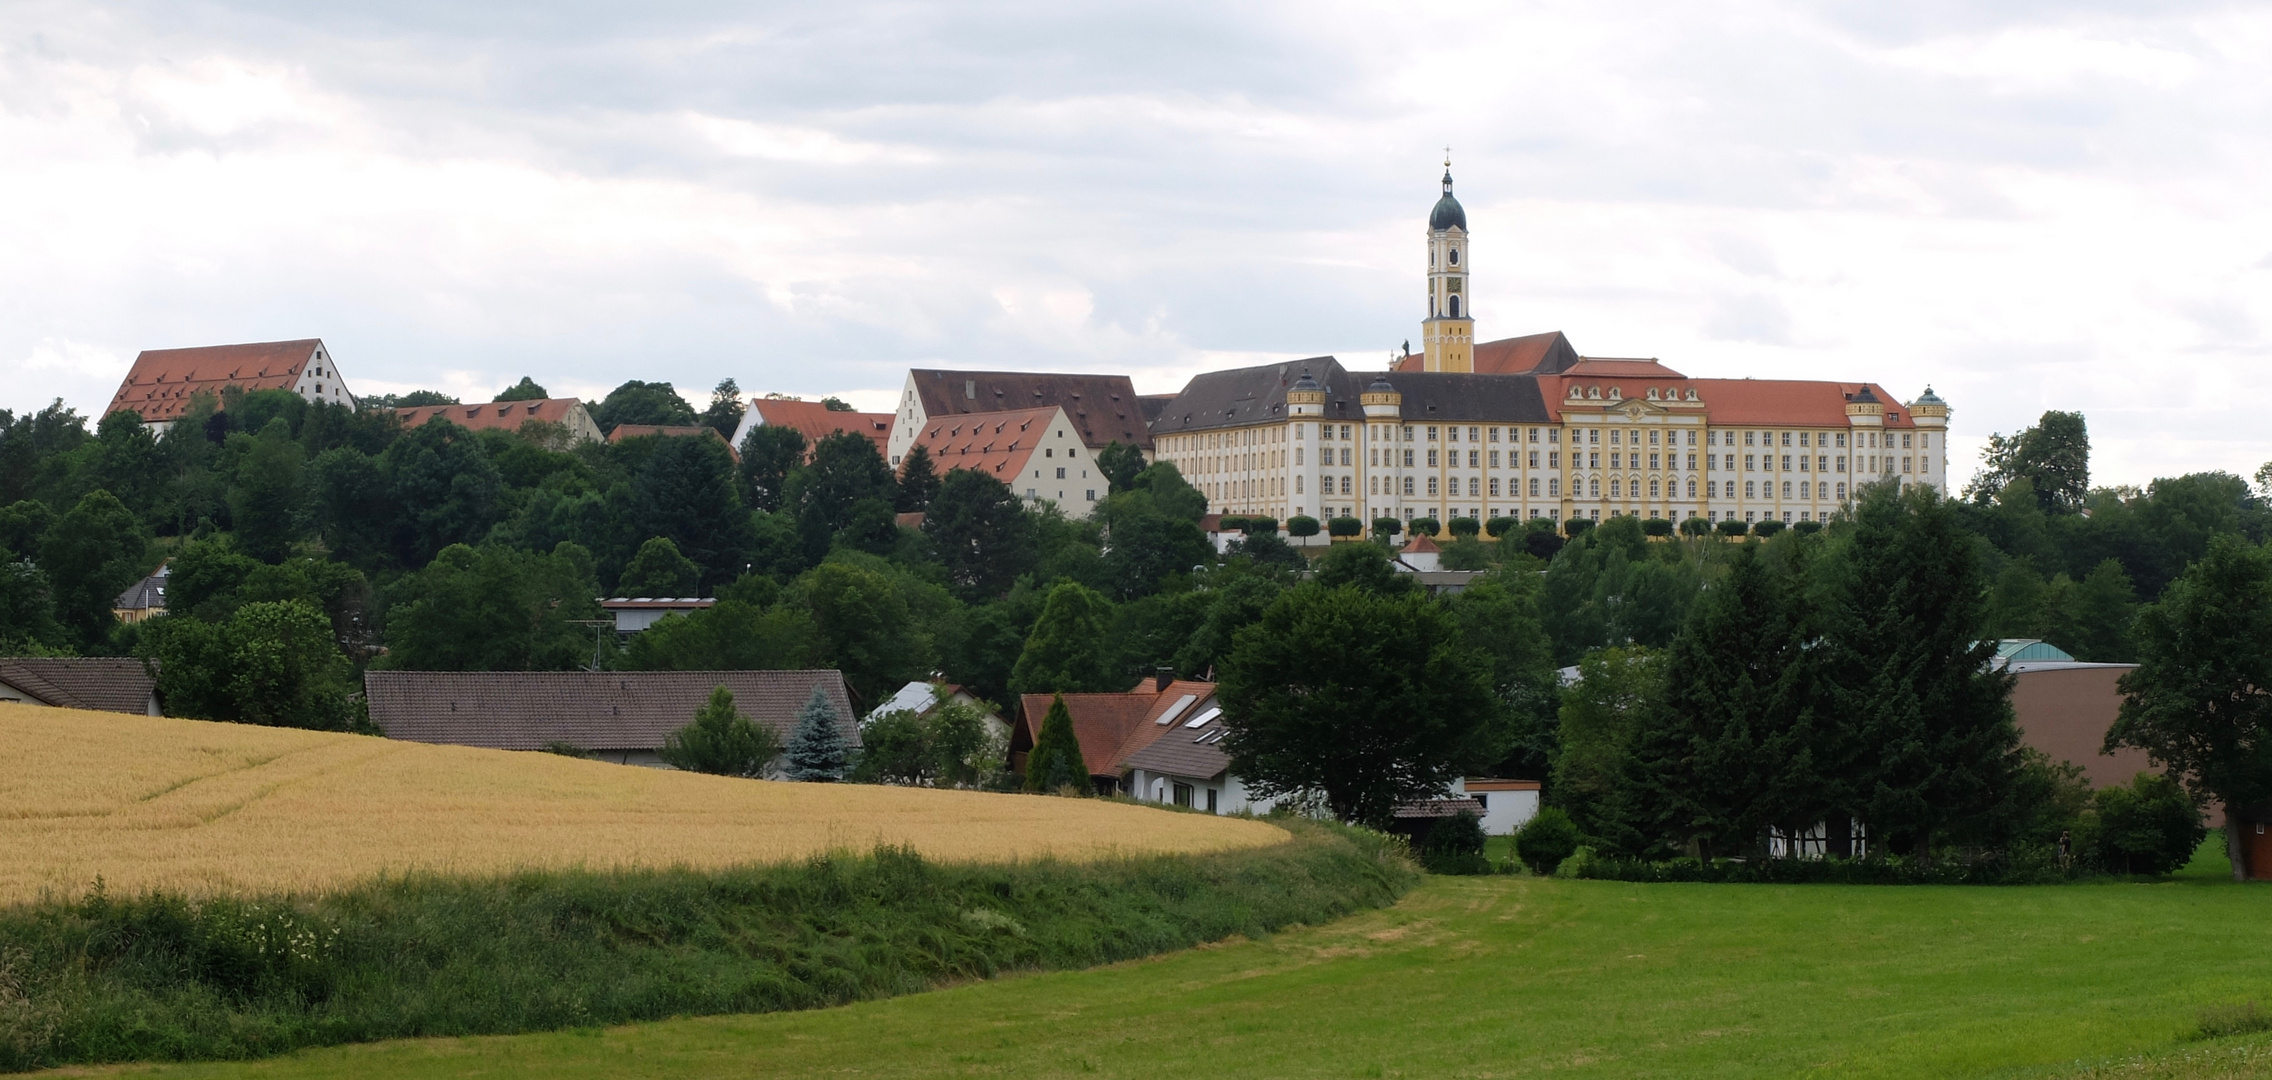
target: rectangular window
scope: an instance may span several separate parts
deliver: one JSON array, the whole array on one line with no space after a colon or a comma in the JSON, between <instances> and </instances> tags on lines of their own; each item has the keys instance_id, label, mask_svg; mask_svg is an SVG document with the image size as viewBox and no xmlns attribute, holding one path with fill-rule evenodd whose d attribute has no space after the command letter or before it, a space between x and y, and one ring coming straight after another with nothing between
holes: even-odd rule
<instances>
[{"instance_id":1,"label":"rectangular window","mask_svg":"<svg viewBox=\"0 0 2272 1080\"><path fill-rule=\"evenodd\" d=\"M1539 465L1539 451L1530 451L1528 457L1528 466L1536 469ZM1512 464L1512 457L1510 457L1510 464Z\"/></svg>"},{"instance_id":2,"label":"rectangular window","mask_svg":"<svg viewBox=\"0 0 2272 1080\"><path fill-rule=\"evenodd\" d=\"M1491 442L1496 443L1500 441L1501 429L1495 426L1489 429L1489 437Z\"/></svg>"},{"instance_id":3,"label":"rectangular window","mask_svg":"<svg viewBox=\"0 0 2272 1080\"><path fill-rule=\"evenodd\" d=\"M1294 494L1304 494L1304 484L1305 478L1301 473L1294 476Z\"/></svg>"},{"instance_id":4,"label":"rectangular window","mask_svg":"<svg viewBox=\"0 0 2272 1080\"><path fill-rule=\"evenodd\" d=\"M1911 448L1913 435L1906 433L1902 435L1902 448L1906 449Z\"/></svg>"},{"instance_id":5,"label":"rectangular window","mask_svg":"<svg viewBox=\"0 0 2272 1080\"><path fill-rule=\"evenodd\" d=\"M1056 479L1066 479L1066 470L1063 466L1056 469Z\"/></svg>"},{"instance_id":6,"label":"rectangular window","mask_svg":"<svg viewBox=\"0 0 2272 1080\"><path fill-rule=\"evenodd\" d=\"M1548 442L1551 444L1558 444L1560 440L1561 429L1548 429Z\"/></svg>"},{"instance_id":7,"label":"rectangular window","mask_svg":"<svg viewBox=\"0 0 2272 1080\"><path fill-rule=\"evenodd\" d=\"M1478 436L1479 428L1471 425L1467 430L1467 439L1470 443L1479 441ZM1494 433L1497 429L1493 429Z\"/></svg>"},{"instance_id":8,"label":"rectangular window","mask_svg":"<svg viewBox=\"0 0 2272 1080\"><path fill-rule=\"evenodd\" d=\"M1692 471L1697 468L1697 455L1692 453L1687 455L1687 463L1686 468Z\"/></svg>"},{"instance_id":9,"label":"rectangular window","mask_svg":"<svg viewBox=\"0 0 2272 1080\"><path fill-rule=\"evenodd\" d=\"M1218 813L1219 788L1208 788L1205 793L1206 811L1210 813Z\"/></svg>"},{"instance_id":10,"label":"rectangular window","mask_svg":"<svg viewBox=\"0 0 2272 1080\"><path fill-rule=\"evenodd\" d=\"M1427 441L1438 441L1438 427L1431 425L1426 428Z\"/></svg>"},{"instance_id":11,"label":"rectangular window","mask_svg":"<svg viewBox=\"0 0 2272 1080\"><path fill-rule=\"evenodd\" d=\"M1782 471L1790 471L1792 466L1792 455L1782 455Z\"/></svg>"},{"instance_id":12,"label":"rectangular window","mask_svg":"<svg viewBox=\"0 0 2272 1080\"><path fill-rule=\"evenodd\" d=\"M1653 470L1660 468L1659 461L1659 455L1652 453L1649 457L1649 468Z\"/></svg>"},{"instance_id":13,"label":"rectangular window","mask_svg":"<svg viewBox=\"0 0 2272 1080\"><path fill-rule=\"evenodd\" d=\"M1403 494L1409 496L1414 494L1415 484L1413 477L1407 476L1402 478L1402 482Z\"/></svg>"},{"instance_id":14,"label":"rectangular window","mask_svg":"<svg viewBox=\"0 0 2272 1080\"><path fill-rule=\"evenodd\" d=\"M1479 451L1468 451L1468 467L1473 468L1479 467Z\"/></svg>"},{"instance_id":15,"label":"rectangular window","mask_svg":"<svg viewBox=\"0 0 2272 1080\"><path fill-rule=\"evenodd\" d=\"M1755 445L1754 440L1756 433L1751 431L1746 431L1744 434L1744 445L1749 446Z\"/></svg>"},{"instance_id":16,"label":"rectangular window","mask_svg":"<svg viewBox=\"0 0 2272 1080\"><path fill-rule=\"evenodd\" d=\"M1528 429L1528 441L1535 444L1539 442L1540 428L1533 427Z\"/></svg>"},{"instance_id":17,"label":"rectangular window","mask_svg":"<svg viewBox=\"0 0 2272 1080\"><path fill-rule=\"evenodd\" d=\"M1787 431L1782 433L1782 445L1786 447L1792 445L1792 433Z\"/></svg>"},{"instance_id":18,"label":"rectangular window","mask_svg":"<svg viewBox=\"0 0 2272 1080\"><path fill-rule=\"evenodd\" d=\"M1621 442L1622 431L1614 429L1610 433L1610 443L1613 445L1619 445Z\"/></svg>"},{"instance_id":19,"label":"rectangular window","mask_svg":"<svg viewBox=\"0 0 2272 1080\"><path fill-rule=\"evenodd\" d=\"M1792 482L1785 480L1782 484L1782 497L1787 499L1792 496Z\"/></svg>"},{"instance_id":20,"label":"rectangular window","mask_svg":"<svg viewBox=\"0 0 2272 1080\"><path fill-rule=\"evenodd\" d=\"M1601 441L1600 437L1601 433L1599 429L1587 429L1587 441L1592 444L1598 445Z\"/></svg>"},{"instance_id":21,"label":"rectangular window","mask_svg":"<svg viewBox=\"0 0 2272 1080\"><path fill-rule=\"evenodd\" d=\"M1088 489L1086 492L1086 501L1092 502L1096 502L1096 493L1094 489Z\"/></svg>"},{"instance_id":22,"label":"rectangular window","mask_svg":"<svg viewBox=\"0 0 2272 1080\"><path fill-rule=\"evenodd\" d=\"M1191 785L1178 782L1172 784L1172 796L1174 805L1188 808L1193 805L1194 787Z\"/></svg>"},{"instance_id":23,"label":"rectangular window","mask_svg":"<svg viewBox=\"0 0 2272 1080\"><path fill-rule=\"evenodd\" d=\"M1846 433L1837 433L1836 438L1836 446L1842 448L1847 446L1847 437Z\"/></svg>"},{"instance_id":24,"label":"rectangular window","mask_svg":"<svg viewBox=\"0 0 2272 1080\"><path fill-rule=\"evenodd\" d=\"M1499 478L1493 477L1489 483L1489 492L1491 496L1495 498L1501 496L1501 482Z\"/></svg>"},{"instance_id":25,"label":"rectangular window","mask_svg":"<svg viewBox=\"0 0 2272 1080\"><path fill-rule=\"evenodd\" d=\"M1434 476L1427 477L1427 495L1434 496L1438 494L1438 478Z\"/></svg>"},{"instance_id":26,"label":"rectangular window","mask_svg":"<svg viewBox=\"0 0 2272 1080\"><path fill-rule=\"evenodd\" d=\"M1353 458L1353 453L1352 448L1344 447L1340 450L1340 464L1344 466L1351 466Z\"/></svg>"},{"instance_id":27,"label":"rectangular window","mask_svg":"<svg viewBox=\"0 0 2272 1080\"><path fill-rule=\"evenodd\" d=\"M1756 471L1755 466L1755 455L1748 454L1744 456L1744 471Z\"/></svg>"},{"instance_id":28,"label":"rectangular window","mask_svg":"<svg viewBox=\"0 0 2272 1080\"><path fill-rule=\"evenodd\" d=\"M1558 496L1562 493L1562 478L1557 476L1547 478L1546 485L1546 494ZM1530 482L1535 484L1539 482L1534 480ZM1535 495L1539 493L1534 491L1530 493Z\"/></svg>"},{"instance_id":29,"label":"rectangular window","mask_svg":"<svg viewBox=\"0 0 2272 1080\"><path fill-rule=\"evenodd\" d=\"M1414 466L1415 451L1409 449L1402 451L1403 459L1403 465L1408 468Z\"/></svg>"},{"instance_id":30,"label":"rectangular window","mask_svg":"<svg viewBox=\"0 0 2272 1080\"><path fill-rule=\"evenodd\" d=\"M1293 451L1293 464L1297 466L1304 464L1304 447L1296 446Z\"/></svg>"},{"instance_id":31,"label":"rectangular window","mask_svg":"<svg viewBox=\"0 0 2272 1080\"><path fill-rule=\"evenodd\" d=\"M1438 464L1438 451L1430 449L1427 453L1427 463L1429 467L1436 467Z\"/></svg>"},{"instance_id":32,"label":"rectangular window","mask_svg":"<svg viewBox=\"0 0 2272 1080\"><path fill-rule=\"evenodd\" d=\"M1836 487L1836 498L1842 500L1846 498L1846 483L1839 483Z\"/></svg>"},{"instance_id":33,"label":"rectangular window","mask_svg":"<svg viewBox=\"0 0 2272 1080\"><path fill-rule=\"evenodd\" d=\"M1495 469L1500 466L1500 451L1494 450L1490 452L1490 467Z\"/></svg>"},{"instance_id":34,"label":"rectangular window","mask_svg":"<svg viewBox=\"0 0 2272 1080\"><path fill-rule=\"evenodd\" d=\"M1613 451L1610 455L1610 468L1615 469L1622 468L1621 458L1622 454Z\"/></svg>"},{"instance_id":35,"label":"rectangular window","mask_svg":"<svg viewBox=\"0 0 2272 1080\"><path fill-rule=\"evenodd\" d=\"M1902 473L1911 473L1911 466L1912 458L1905 455L1902 459Z\"/></svg>"},{"instance_id":36,"label":"rectangular window","mask_svg":"<svg viewBox=\"0 0 2272 1080\"><path fill-rule=\"evenodd\" d=\"M1847 464L1847 457L1842 455L1836 458L1836 471L1843 472L1848 471Z\"/></svg>"},{"instance_id":37,"label":"rectangular window","mask_svg":"<svg viewBox=\"0 0 2272 1080\"><path fill-rule=\"evenodd\" d=\"M1474 476L1467 479L1467 494L1472 497L1480 495L1480 480ZM1494 489L1496 486L1496 481L1494 481Z\"/></svg>"},{"instance_id":38,"label":"rectangular window","mask_svg":"<svg viewBox=\"0 0 2272 1080\"><path fill-rule=\"evenodd\" d=\"M1745 481L1745 497L1749 498L1756 497L1756 485L1754 481Z\"/></svg>"},{"instance_id":39,"label":"rectangular window","mask_svg":"<svg viewBox=\"0 0 2272 1080\"><path fill-rule=\"evenodd\" d=\"M1549 468L1559 468L1559 451L1548 451Z\"/></svg>"},{"instance_id":40,"label":"rectangular window","mask_svg":"<svg viewBox=\"0 0 2272 1080\"><path fill-rule=\"evenodd\" d=\"M1594 468L1600 468L1600 463L1601 455L1599 451L1589 452L1589 467Z\"/></svg>"}]
</instances>

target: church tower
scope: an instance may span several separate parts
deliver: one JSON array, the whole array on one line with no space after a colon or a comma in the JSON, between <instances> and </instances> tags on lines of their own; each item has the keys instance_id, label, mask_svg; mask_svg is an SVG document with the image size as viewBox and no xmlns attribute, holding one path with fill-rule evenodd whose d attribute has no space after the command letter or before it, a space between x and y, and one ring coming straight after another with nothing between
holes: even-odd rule
<instances>
[{"instance_id":1,"label":"church tower","mask_svg":"<svg viewBox=\"0 0 2272 1080\"><path fill-rule=\"evenodd\" d=\"M1473 372L1473 319L1467 282L1469 267L1468 234L1464 210L1453 194L1453 183L1447 154L1441 196L1431 212L1428 225L1429 279L1428 317L1423 321L1423 371Z\"/></svg>"}]
</instances>

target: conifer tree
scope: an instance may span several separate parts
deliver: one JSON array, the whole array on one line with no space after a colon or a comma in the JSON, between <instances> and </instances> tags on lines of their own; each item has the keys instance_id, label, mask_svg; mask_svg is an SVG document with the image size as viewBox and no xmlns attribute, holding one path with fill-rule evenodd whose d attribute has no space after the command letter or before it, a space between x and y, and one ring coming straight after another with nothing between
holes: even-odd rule
<instances>
[{"instance_id":1,"label":"conifer tree","mask_svg":"<svg viewBox=\"0 0 2272 1080\"><path fill-rule=\"evenodd\" d=\"M1792 587L1761 559L1757 545L1737 549L1725 577L1702 598L1665 656L1663 706L1642 721L1634 740L1632 782L1648 828L1663 846L1706 858L1755 852L1768 824L1804 827L1820 817L1822 806L1809 746L1812 724L1802 660L1801 611Z\"/></svg>"},{"instance_id":2,"label":"conifer tree","mask_svg":"<svg viewBox=\"0 0 2272 1080\"><path fill-rule=\"evenodd\" d=\"M1053 586L1011 674L1011 690L1018 693L1107 692L1125 688L1127 681L1114 667L1108 649L1112 604L1100 594L1068 579Z\"/></svg>"},{"instance_id":3,"label":"conifer tree","mask_svg":"<svg viewBox=\"0 0 2272 1080\"><path fill-rule=\"evenodd\" d=\"M787 745L785 774L789 780L811 782L833 782L842 780L849 766L850 748L843 734L839 717L821 687L816 686L811 697L800 712L798 722Z\"/></svg>"},{"instance_id":4,"label":"conifer tree","mask_svg":"<svg viewBox=\"0 0 2272 1080\"><path fill-rule=\"evenodd\" d=\"M753 723L738 711L732 692L724 686L715 687L707 703L698 710L692 723L668 735L658 754L664 762L682 770L740 777L758 777L779 752L778 742L770 729Z\"/></svg>"},{"instance_id":5,"label":"conifer tree","mask_svg":"<svg viewBox=\"0 0 2272 1080\"><path fill-rule=\"evenodd\" d=\"M1990 668L1996 642L1984 636L1986 582L1950 503L1928 486L1867 488L1839 547L1824 564L1825 585L1813 642L1815 705L1822 729L1811 753L1829 788L1827 804L1865 820L1875 843L1890 844L1922 854L2007 798L2018 763L2018 735L2009 703L2012 676Z\"/></svg>"},{"instance_id":6,"label":"conifer tree","mask_svg":"<svg viewBox=\"0 0 2272 1080\"><path fill-rule=\"evenodd\" d=\"M1028 758L1024 790L1031 792L1053 792L1068 786L1084 795L1092 792L1092 782L1063 695L1055 695Z\"/></svg>"},{"instance_id":7,"label":"conifer tree","mask_svg":"<svg viewBox=\"0 0 2272 1080\"><path fill-rule=\"evenodd\" d=\"M902 513L925 512L940 489L941 481L927 447L918 443L909 451L901 467L900 482L895 508Z\"/></svg>"}]
</instances>

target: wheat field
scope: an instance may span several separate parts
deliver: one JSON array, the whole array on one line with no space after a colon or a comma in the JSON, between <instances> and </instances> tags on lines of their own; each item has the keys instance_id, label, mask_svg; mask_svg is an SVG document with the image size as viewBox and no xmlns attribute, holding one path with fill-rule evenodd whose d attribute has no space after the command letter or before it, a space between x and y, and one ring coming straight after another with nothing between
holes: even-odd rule
<instances>
[{"instance_id":1,"label":"wheat field","mask_svg":"<svg viewBox=\"0 0 2272 1080\"><path fill-rule=\"evenodd\" d=\"M706 867L787 860L825 851L904 843L939 861L977 861L1218 850L1280 843L1288 834L1263 822L1175 813L1104 801L856 785L796 784L731 779L525 753L418 744L368 737L0 703L0 904L85 893L98 879L114 894L160 889L190 894L322 889L389 873L490 873L529 868Z\"/></svg>"}]
</instances>

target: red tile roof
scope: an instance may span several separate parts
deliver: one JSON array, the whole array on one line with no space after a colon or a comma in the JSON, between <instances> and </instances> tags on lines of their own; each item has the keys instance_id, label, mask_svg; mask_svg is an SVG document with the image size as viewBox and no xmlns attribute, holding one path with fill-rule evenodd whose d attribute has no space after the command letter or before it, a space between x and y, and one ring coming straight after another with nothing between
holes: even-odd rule
<instances>
[{"instance_id":1,"label":"red tile roof","mask_svg":"<svg viewBox=\"0 0 2272 1080\"><path fill-rule=\"evenodd\" d=\"M1403 553L1439 553L1442 549L1430 537L1424 534L1416 534L1402 549Z\"/></svg>"},{"instance_id":2,"label":"red tile roof","mask_svg":"<svg viewBox=\"0 0 2272 1080\"><path fill-rule=\"evenodd\" d=\"M894 417L893 413L865 413L828 410L822 403L757 397L749 405L767 425L788 427L799 431L806 439L808 460L814 446L825 437L841 431L863 435L874 443L879 455L888 453L887 445Z\"/></svg>"},{"instance_id":3,"label":"red tile roof","mask_svg":"<svg viewBox=\"0 0 2272 1080\"><path fill-rule=\"evenodd\" d=\"M1612 376L1654 379L1684 379L1682 374L1666 367L1656 359L1623 359L1582 357L1563 372L1565 377L1576 378L1591 376Z\"/></svg>"},{"instance_id":4,"label":"red tile roof","mask_svg":"<svg viewBox=\"0 0 2272 1080\"><path fill-rule=\"evenodd\" d=\"M132 408L147 421L174 420L187 410L191 394L201 390L218 393L224 386L237 385L249 390L293 388L303 369L322 345L320 338L288 341L141 351L108 408L106 414Z\"/></svg>"},{"instance_id":5,"label":"red tile roof","mask_svg":"<svg viewBox=\"0 0 2272 1080\"><path fill-rule=\"evenodd\" d=\"M1565 410L1589 411L1610 406L1607 395L1614 386L1623 400L1646 400L1648 390L1671 391L1681 397L1694 388L1711 426L1848 427L1847 404L1866 386L1884 407L1884 426L1892 430L1914 428L1913 419L1895 396L1878 384L1801 380L1707 379L1610 376L1581 376L1572 374L1538 377L1540 393L1557 421ZM1568 397L1573 384L1589 394L1599 388L1603 398L1584 398L1580 406Z\"/></svg>"},{"instance_id":6,"label":"red tile roof","mask_svg":"<svg viewBox=\"0 0 2272 1080\"><path fill-rule=\"evenodd\" d=\"M406 407L395 410L405 429L428 423L439 417L445 417L458 426L473 430L489 429L518 430L522 424L532 420L565 424L572 410L584 404L577 398L560 398L472 404Z\"/></svg>"},{"instance_id":7,"label":"red tile roof","mask_svg":"<svg viewBox=\"0 0 2272 1080\"><path fill-rule=\"evenodd\" d=\"M1007 484L1016 479L1060 410L1055 405L1043 408L932 417L916 437L915 444L925 446L933 459L936 471L942 475L952 469L968 469L991 475Z\"/></svg>"},{"instance_id":8,"label":"red tile roof","mask_svg":"<svg viewBox=\"0 0 2272 1080\"><path fill-rule=\"evenodd\" d=\"M1478 343L1473 348L1473 372L1481 374L1521 374L1554 372L1578 361L1578 357L1561 332L1556 331ZM1402 372L1419 372L1424 370L1424 354L1416 353L1400 359L1393 369Z\"/></svg>"},{"instance_id":9,"label":"red tile roof","mask_svg":"<svg viewBox=\"0 0 2272 1080\"><path fill-rule=\"evenodd\" d=\"M1161 713L1186 695L1194 696L1194 709L1213 695L1215 684L1193 680L1174 680L1164 689L1153 689L1156 684L1148 679L1136 689L1125 693L1063 694L1090 775L1119 777L1128 758L1177 725L1156 723ZM1028 694L1021 697L1023 716L1016 742L1030 749L1056 696L1051 694Z\"/></svg>"}]
</instances>

